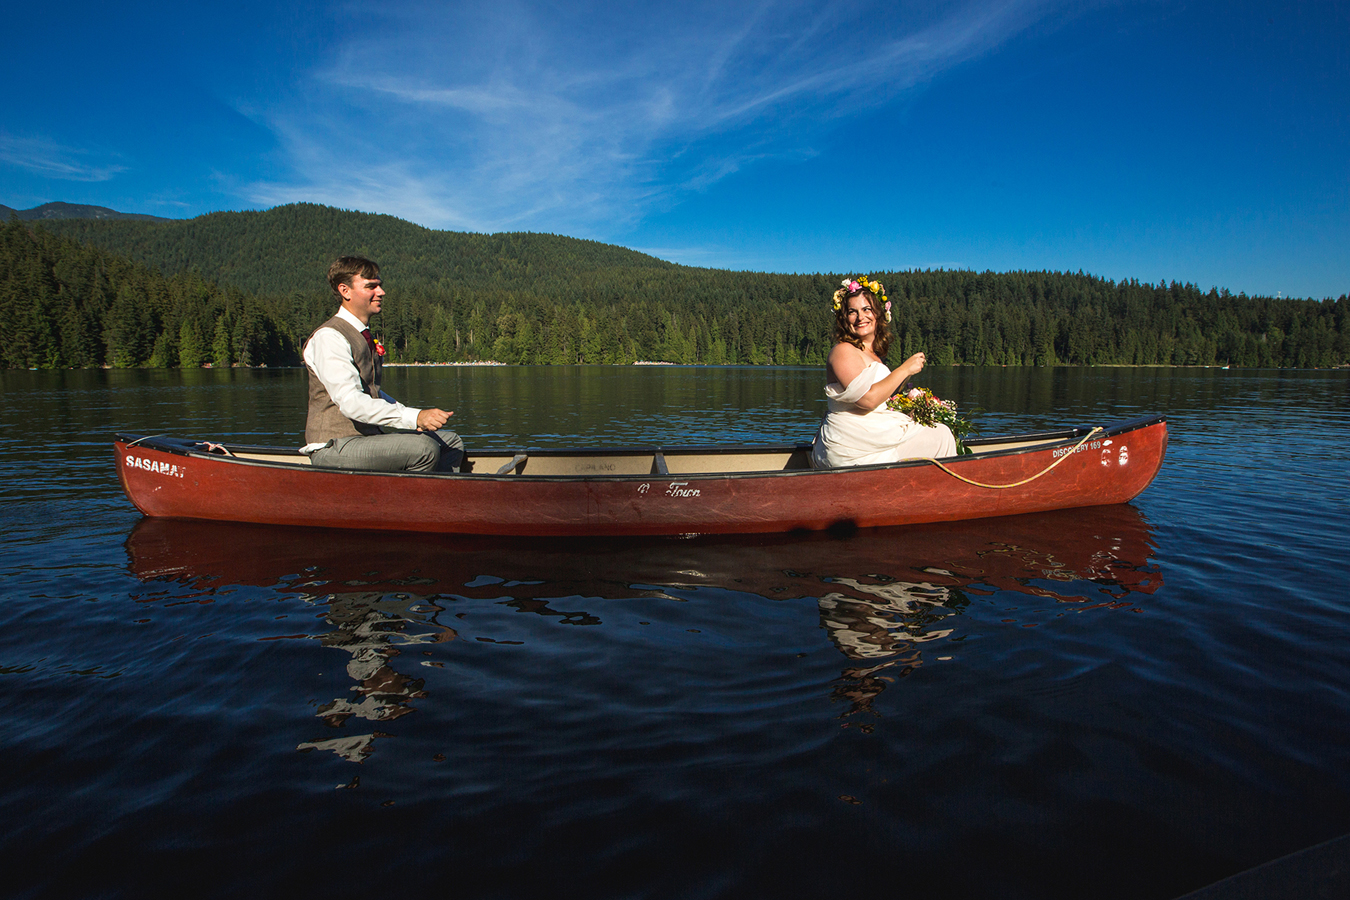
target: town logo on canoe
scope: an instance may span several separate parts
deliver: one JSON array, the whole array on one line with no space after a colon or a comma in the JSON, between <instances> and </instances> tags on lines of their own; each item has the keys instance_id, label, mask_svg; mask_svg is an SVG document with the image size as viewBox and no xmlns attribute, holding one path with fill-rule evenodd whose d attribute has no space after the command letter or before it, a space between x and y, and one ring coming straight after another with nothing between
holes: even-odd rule
<instances>
[{"instance_id":1,"label":"town logo on canoe","mask_svg":"<svg viewBox=\"0 0 1350 900\"><path fill-rule=\"evenodd\" d=\"M185 477L186 466L174 463L162 462L140 457L128 454L124 462L128 468L136 468L157 474L181 478Z\"/></svg>"},{"instance_id":2,"label":"town logo on canoe","mask_svg":"<svg viewBox=\"0 0 1350 900\"><path fill-rule=\"evenodd\" d=\"M701 495L700 489L688 487L688 482L671 482L668 487L664 492L665 496L686 498L691 497L697 497ZM650 483L643 483L638 488L638 494L646 494L650 489Z\"/></svg>"}]
</instances>

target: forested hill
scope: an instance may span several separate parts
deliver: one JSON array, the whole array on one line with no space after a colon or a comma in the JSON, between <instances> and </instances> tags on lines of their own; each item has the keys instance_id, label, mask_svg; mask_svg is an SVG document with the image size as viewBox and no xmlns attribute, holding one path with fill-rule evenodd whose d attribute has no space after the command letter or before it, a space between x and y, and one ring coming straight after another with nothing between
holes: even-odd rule
<instances>
[{"instance_id":1,"label":"forested hill","mask_svg":"<svg viewBox=\"0 0 1350 900\"><path fill-rule=\"evenodd\" d=\"M255 293L277 294L321 288L329 263L339 255L358 255L377 260L393 288L424 290L509 288L524 291L559 285L597 272L677 269L674 264L618 246L556 235L528 233L485 234L431 230L392 216L354 212L302 202L262 211L212 213L192 219L148 222L70 219L43 223L49 230L158 268L168 275L194 270L208 278Z\"/></svg>"},{"instance_id":2,"label":"forested hill","mask_svg":"<svg viewBox=\"0 0 1350 900\"><path fill-rule=\"evenodd\" d=\"M627 363L639 360L717 364L822 364L831 345L830 297L841 275L760 274L685 267L616 246L546 234L467 234L426 229L395 218L298 203L262 212L223 213L161 222L76 219L0 225L0 315L13 329L0 351L2 366L155 366L295 364L302 341L335 307L323 277L335 256L360 253L380 262L390 296L374 325L398 362L493 361L540 364ZM892 363L920 349L939 365L1161 364L1320 367L1350 362L1350 299L1316 301L1252 297L1188 284L1115 282L1079 273L937 271L871 272L887 285L894 308Z\"/></svg>"},{"instance_id":3,"label":"forested hill","mask_svg":"<svg viewBox=\"0 0 1350 900\"><path fill-rule=\"evenodd\" d=\"M158 269L130 261L114 253L51 234L41 228L32 231L14 219L0 228L0 321L4 321L8 338L0 344L0 368L170 367L196 367L205 363L258 365L291 362L297 357L290 326L280 318L276 305L232 288L223 289L190 272L167 278Z\"/></svg>"}]
</instances>

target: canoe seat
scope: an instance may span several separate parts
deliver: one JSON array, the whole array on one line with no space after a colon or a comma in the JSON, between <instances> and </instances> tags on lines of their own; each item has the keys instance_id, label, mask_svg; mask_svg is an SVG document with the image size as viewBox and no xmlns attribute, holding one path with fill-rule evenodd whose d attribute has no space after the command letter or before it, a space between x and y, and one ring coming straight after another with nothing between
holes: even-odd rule
<instances>
[{"instance_id":1,"label":"canoe seat","mask_svg":"<svg viewBox=\"0 0 1350 900\"><path fill-rule=\"evenodd\" d=\"M528 454L522 452L515 455L512 459L497 470L496 475L500 476L513 473L516 468L528 460Z\"/></svg>"}]
</instances>

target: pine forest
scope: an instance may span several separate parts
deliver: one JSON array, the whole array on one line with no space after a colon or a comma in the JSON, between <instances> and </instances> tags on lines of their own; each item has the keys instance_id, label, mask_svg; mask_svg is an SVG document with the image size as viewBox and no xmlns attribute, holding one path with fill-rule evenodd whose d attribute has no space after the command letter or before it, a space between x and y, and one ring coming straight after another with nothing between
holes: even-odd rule
<instances>
[{"instance_id":1,"label":"pine forest","mask_svg":"<svg viewBox=\"0 0 1350 900\"><path fill-rule=\"evenodd\" d=\"M65 219L0 224L0 313L11 328L0 365L7 368L298 366L300 348L310 332L337 308L324 277L333 257L350 253L379 261L388 296L374 328L390 349L391 362L417 363L489 361L524 364L624 364L642 360L683 364L822 365L831 346L831 295L843 274L767 274L686 267L613 245L547 234L475 234L429 230L399 219L298 203L260 212L214 213L189 220ZM1350 363L1349 300L1254 297L1172 282L1113 281L1077 272L868 271L887 286L894 313L892 363L922 349L938 365L1221 365L1267 367L1331 367Z\"/></svg>"}]
</instances>

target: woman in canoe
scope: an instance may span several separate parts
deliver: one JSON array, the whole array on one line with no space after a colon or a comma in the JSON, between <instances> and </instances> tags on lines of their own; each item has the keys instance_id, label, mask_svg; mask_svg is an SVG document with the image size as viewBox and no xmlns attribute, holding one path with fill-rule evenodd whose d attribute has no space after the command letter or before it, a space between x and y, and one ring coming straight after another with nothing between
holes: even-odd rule
<instances>
[{"instance_id":1,"label":"woman in canoe","mask_svg":"<svg viewBox=\"0 0 1350 900\"><path fill-rule=\"evenodd\" d=\"M845 280L833 297L835 316L834 336L837 342L828 356L826 394L829 408L815 438L812 456L813 468L826 468L898 462L905 459L956 456L955 438L947 426L940 424L929 427L918 425L910 416L886 406L886 402L909 379L925 367L925 353L915 353L893 372L883 362L891 344L890 305L881 284L861 276Z\"/></svg>"}]
</instances>

